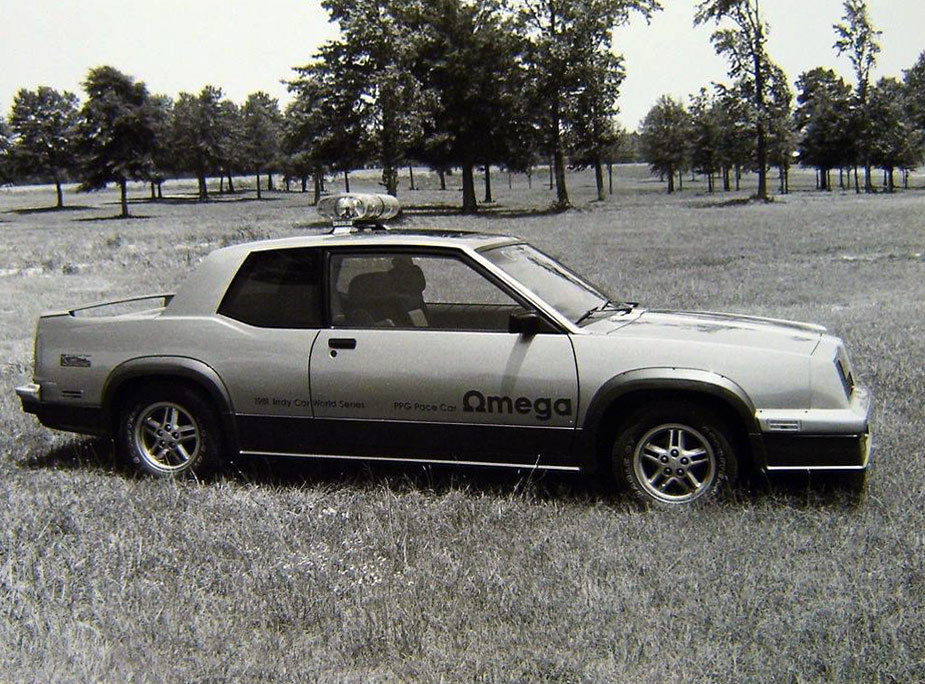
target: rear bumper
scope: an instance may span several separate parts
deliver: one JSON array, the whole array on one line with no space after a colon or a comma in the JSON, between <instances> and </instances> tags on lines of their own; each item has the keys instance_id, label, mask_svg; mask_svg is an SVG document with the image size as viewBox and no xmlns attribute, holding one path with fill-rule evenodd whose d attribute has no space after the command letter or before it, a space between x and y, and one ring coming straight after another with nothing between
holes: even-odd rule
<instances>
[{"instance_id":1,"label":"rear bumper","mask_svg":"<svg viewBox=\"0 0 925 684\"><path fill-rule=\"evenodd\" d=\"M23 412L35 415L44 426L54 429L71 432L93 435L107 435L108 431L104 423L102 410L98 407L86 406L63 403L43 402L41 396L41 386L35 383L31 383L16 388L16 393L20 400Z\"/></svg>"}]
</instances>

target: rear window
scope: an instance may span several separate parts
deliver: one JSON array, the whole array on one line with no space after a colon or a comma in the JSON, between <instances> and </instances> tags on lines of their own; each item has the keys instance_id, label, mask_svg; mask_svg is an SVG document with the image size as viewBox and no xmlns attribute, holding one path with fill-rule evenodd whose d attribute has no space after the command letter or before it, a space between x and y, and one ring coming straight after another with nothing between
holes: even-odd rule
<instances>
[{"instance_id":1,"label":"rear window","mask_svg":"<svg viewBox=\"0 0 925 684\"><path fill-rule=\"evenodd\" d=\"M248 256L230 285L219 309L220 314L254 326L274 328L315 328L321 326L321 307L320 252L316 249L307 248L255 252Z\"/></svg>"}]
</instances>

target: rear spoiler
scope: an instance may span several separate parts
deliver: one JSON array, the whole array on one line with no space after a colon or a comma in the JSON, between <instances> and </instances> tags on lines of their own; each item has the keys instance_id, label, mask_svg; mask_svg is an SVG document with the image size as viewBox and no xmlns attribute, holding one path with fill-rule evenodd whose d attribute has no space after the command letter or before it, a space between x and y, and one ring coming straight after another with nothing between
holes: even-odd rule
<instances>
[{"instance_id":1,"label":"rear spoiler","mask_svg":"<svg viewBox=\"0 0 925 684\"><path fill-rule=\"evenodd\" d=\"M161 306L166 307L175 295L174 293L158 293L138 296L116 300L110 300L76 307L62 311L50 312L42 315L45 316L68 316L75 317L80 312L106 307L132 303L149 300L162 299L163 302Z\"/></svg>"}]
</instances>

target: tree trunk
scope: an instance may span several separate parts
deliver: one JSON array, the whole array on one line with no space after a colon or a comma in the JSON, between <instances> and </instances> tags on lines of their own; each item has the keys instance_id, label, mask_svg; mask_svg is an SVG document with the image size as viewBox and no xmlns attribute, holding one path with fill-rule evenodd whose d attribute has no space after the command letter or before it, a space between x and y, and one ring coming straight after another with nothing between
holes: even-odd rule
<instances>
[{"instance_id":1,"label":"tree trunk","mask_svg":"<svg viewBox=\"0 0 925 684\"><path fill-rule=\"evenodd\" d=\"M198 181L199 197L199 201L204 201L208 199L208 190L204 171L200 171L197 176Z\"/></svg>"},{"instance_id":2,"label":"tree trunk","mask_svg":"<svg viewBox=\"0 0 925 684\"><path fill-rule=\"evenodd\" d=\"M683 170L679 169L678 174L678 191L681 192L683 191Z\"/></svg>"},{"instance_id":3,"label":"tree trunk","mask_svg":"<svg viewBox=\"0 0 925 684\"><path fill-rule=\"evenodd\" d=\"M674 172L673 168L669 167L667 175L668 186L667 190L668 194L672 194L675 190L674 177Z\"/></svg>"},{"instance_id":4,"label":"tree trunk","mask_svg":"<svg viewBox=\"0 0 925 684\"><path fill-rule=\"evenodd\" d=\"M854 166L854 172L855 190L856 194L860 194L859 175L857 166Z\"/></svg>"},{"instance_id":5,"label":"tree trunk","mask_svg":"<svg viewBox=\"0 0 925 684\"><path fill-rule=\"evenodd\" d=\"M157 183L157 195L158 199L163 199L163 193L162 191L163 181L159 180Z\"/></svg>"},{"instance_id":6,"label":"tree trunk","mask_svg":"<svg viewBox=\"0 0 925 684\"><path fill-rule=\"evenodd\" d=\"M440 190L445 192L446 188L446 180L445 171L442 169L438 170L438 175L440 182Z\"/></svg>"},{"instance_id":7,"label":"tree trunk","mask_svg":"<svg viewBox=\"0 0 925 684\"><path fill-rule=\"evenodd\" d=\"M127 180L124 178L120 178L119 185L120 183L121 207L121 218L129 218L130 216L127 198Z\"/></svg>"},{"instance_id":8,"label":"tree trunk","mask_svg":"<svg viewBox=\"0 0 925 684\"><path fill-rule=\"evenodd\" d=\"M564 151L561 146L561 141L557 140L554 158L554 166L556 186L556 207L560 209L565 209L570 207L570 202L566 185L565 166L565 158Z\"/></svg>"},{"instance_id":9,"label":"tree trunk","mask_svg":"<svg viewBox=\"0 0 925 684\"><path fill-rule=\"evenodd\" d=\"M526 172L528 183L528 189L532 189L532 177L533 173L531 168Z\"/></svg>"},{"instance_id":10,"label":"tree trunk","mask_svg":"<svg viewBox=\"0 0 925 684\"><path fill-rule=\"evenodd\" d=\"M888 179L887 188L889 193L893 193L895 191L894 180L894 169L891 165L887 171Z\"/></svg>"},{"instance_id":11,"label":"tree trunk","mask_svg":"<svg viewBox=\"0 0 925 684\"><path fill-rule=\"evenodd\" d=\"M235 190L232 173L231 175L230 171L227 176L228 184L228 194L235 194Z\"/></svg>"},{"instance_id":12,"label":"tree trunk","mask_svg":"<svg viewBox=\"0 0 925 684\"><path fill-rule=\"evenodd\" d=\"M317 206L320 200L321 195L322 191L322 172L319 168L313 174L314 187L313 206Z\"/></svg>"},{"instance_id":13,"label":"tree trunk","mask_svg":"<svg viewBox=\"0 0 925 684\"><path fill-rule=\"evenodd\" d=\"M612 196L613 194L613 162L609 160L607 163L608 177L608 194Z\"/></svg>"},{"instance_id":14,"label":"tree trunk","mask_svg":"<svg viewBox=\"0 0 925 684\"><path fill-rule=\"evenodd\" d=\"M156 197L156 185L154 181L150 181L150 199L155 201Z\"/></svg>"},{"instance_id":15,"label":"tree trunk","mask_svg":"<svg viewBox=\"0 0 925 684\"><path fill-rule=\"evenodd\" d=\"M260 176L260 172L259 167L256 171L256 182L257 198L258 200L262 199L261 189Z\"/></svg>"},{"instance_id":16,"label":"tree trunk","mask_svg":"<svg viewBox=\"0 0 925 684\"><path fill-rule=\"evenodd\" d=\"M549 161L549 189L553 190L555 186L554 167L554 161L552 156L550 156Z\"/></svg>"},{"instance_id":17,"label":"tree trunk","mask_svg":"<svg viewBox=\"0 0 925 684\"><path fill-rule=\"evenodd\" d=\"M410 189L412 191L416 190L415 184L414 181L414 175L413 168L410 164L408 167L409 172L410 186L409 190Z\"/></svg>"},{"instance_id":18,"label":"tree trunk","mask_svg":"<svg viewBox=\"0 0 925 684\"><path fill-rule=\"evenodd\" d=\"M350 184L349 171L345 169L344 174L345 192L348 193L350 192Z\"/></svg>"},{"instance_id":19,"label":"tree trunk","mask_svg":"<svg viewBox=\"0 0 925 684\"><path fill-rule=\"evenodd\" d=\"M273 178L273 174L271 171L267 173L267 188L266 186L267 191L273 191L274 189Z\"/></svg>"},{"instance_id":20,"label":"tree trunk","mask_svg":"<svg viewBox=\"0 0 925 684\"><path fill-rule=\"evenodd\" d=\"M509 191L513 189L512 174L512 173L509 169L507 172L508 184Z\"/></svg>"},{"instance_id":21,"label":"tree trunk","mask_svg":"<svg viewBox=\"0 0 925 684\"><path fill-rule=\"evenodd\" d=\"M485 193L484 198L484 202L487 204L493 203L492 189L491 182L490 165L486 163L484 169Z\"/></svg>"},{"instance_id":22,"label":"tree trunk","mask_svg":"<svg viewBox=\"0 0 925 684\"><path fill-rule=\"evenodd\" d=\"M597 199L602 202L606 200L603 175L603 164L598 156L595 160L595 178L597 193Z\"/></svg>"},{"instance_id":23,"label":"tree trunk","mask_svg":"<svg viewBox=\"0 0 925 684\"><path fill-rule=\"evenodd\" d=\"M307 193L308 174L303 174L301 177L301 192L303 193Z\"/></svg>"},{"instance_id":24,"label":"tree trunk","mask_svg":"<svg viewBox=\"0 0 925 684\"><path fill-rule=\"evenodd\" d=\"M462 175L463 197L462 213L467 214L476 214L478 209L475 196L474 185L474 164L470 161L464 161L462 165Z\"/></svg>"},{"instance_id":25,"label":"tree trunk","mask_svg":"<svg viewBox=\"0 0 925 684\"><path fill-rule=\"evenodd\" d=\"M390 165L384 165L382 172L382 182L386 190L387 194L397 197L398 179L398 173L396 169Z\"/></svg>"}]
</instances>

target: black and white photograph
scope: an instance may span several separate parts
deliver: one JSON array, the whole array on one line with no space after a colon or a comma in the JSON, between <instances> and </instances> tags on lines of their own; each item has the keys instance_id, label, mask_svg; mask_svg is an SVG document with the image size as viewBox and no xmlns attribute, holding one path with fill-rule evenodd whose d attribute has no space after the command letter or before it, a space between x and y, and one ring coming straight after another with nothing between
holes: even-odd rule
<instances>
[{"instance_id":1,"label":"black and white photograph","mask_svg":"<svg viewBox=\"0 0 925 684\"><path fill-rule=\"evenodd\" d=\"M158 0L0 1L0 521L0 682L399 683L900 684L925 681L925 448L925 195L925 5L919 0Z\"/></svg>"}]
</instances>

